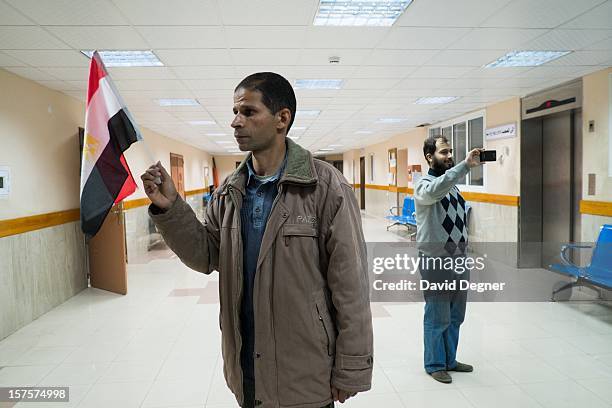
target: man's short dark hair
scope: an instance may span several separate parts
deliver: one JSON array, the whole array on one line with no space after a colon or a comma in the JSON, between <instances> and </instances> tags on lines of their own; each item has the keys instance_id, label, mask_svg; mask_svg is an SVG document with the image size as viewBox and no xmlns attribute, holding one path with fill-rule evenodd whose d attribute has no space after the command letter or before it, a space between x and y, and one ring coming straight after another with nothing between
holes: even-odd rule
<instances>
[{"instance_id":1,"label":"man's short dark hair","mask_svg":"<svg viewBox=\"0 0 612 408\"><path fill-rule=\"evenodd\" d=\"M262 96L262 101L269 110L274 114L285 108L289 109L291 113L291 119L287 128L288 133L294 121L297 103L294 91L289 81L282 76L272 72L262 72L249 75L241 81L235 89L236 92L239 88L252 91L256 90L260 92Z\"/></svg>"},{"instance_id":2,"label":"man's short dark hair","mask_svg":"<svg viewBox=\"0 0 612 408\"><path fill-rule=\"evenodd\" d=\"M433 156L436 150L436 146L437 140L442 140L443 142L448 144L448 140L445 136L441 135L431 135L425 139L423 147L423 152L426 159L427 161L427 154L431 154L433 158Z\"/></svg>"}]
</instances>

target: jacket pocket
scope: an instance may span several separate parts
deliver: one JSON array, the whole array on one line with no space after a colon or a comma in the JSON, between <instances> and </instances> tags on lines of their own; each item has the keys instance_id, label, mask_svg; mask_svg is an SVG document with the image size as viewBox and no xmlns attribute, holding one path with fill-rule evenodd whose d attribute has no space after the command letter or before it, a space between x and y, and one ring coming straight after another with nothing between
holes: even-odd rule
<instances>
[{"instance_id":1,"label":"jacket pocket","mask_svg":"<svg viewBox=\"0 0 612 408\"><path fill-rule=\"evenodd\" d=\"M283 227L282 233L284 240L286 246L289 246L292 237L310 237L314 238L318 237L318 233L317 229L309 224L285 224Z\"/></svg>"},{"instance_id":2,"label":"jacket pocket","mask_svg":"<svg viewBox=\"0 0 612 408\"><path fill-rule=\"evenodd\" d=\"M335 328L331 318L324 300L317 299L315 303L318 321L324 332L326 340L327 352L328 356L333 356L335 353L335 349L336 337Z\"/></svg>"}]
</instances>

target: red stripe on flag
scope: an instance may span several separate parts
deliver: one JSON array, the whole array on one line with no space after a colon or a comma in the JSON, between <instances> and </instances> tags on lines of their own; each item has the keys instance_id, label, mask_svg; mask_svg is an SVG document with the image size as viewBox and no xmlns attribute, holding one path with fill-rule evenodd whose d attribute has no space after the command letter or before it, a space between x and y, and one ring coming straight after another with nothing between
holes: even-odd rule
<instances>
[{"instance_id":1,"label":"red stripe on flag","mask_svg":"<svg viewBox=\"0 0 612 408\"><path fill-rule=\"evenodd\" d=\"M99 85L99 81L106 76L106 71L100 58L98 53L96 51L91 59L90 68L88 88L87 102L87 106L89 106L90 101L93 96L98 89Z\"/></svg>"},{"instance_id":2,"label":"red stripe on flag","mask_svg":"<svg viewBox=\"0 0 612 408\"><path fill-rule=\"evenodd\" d=\"M137 186L127 163L123 154L120 157L120 162L127 172L128 176L125 181L117 197L114 202L115 205L131 194L136 190Z\"/></svg>"}]
</instances>

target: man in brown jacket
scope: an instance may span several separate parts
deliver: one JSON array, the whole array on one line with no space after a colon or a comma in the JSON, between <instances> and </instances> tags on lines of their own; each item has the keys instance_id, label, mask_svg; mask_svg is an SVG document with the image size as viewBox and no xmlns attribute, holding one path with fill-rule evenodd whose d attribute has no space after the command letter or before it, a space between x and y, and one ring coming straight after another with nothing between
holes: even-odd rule
<instances>
[{"instance_id":1,"label":"man in brown jacket","mask_svg":"<svg viewBox=\"0 0 612 408\"><path fill-rule=\"evenodd\" d=\"M220 317L225 380L241 407L294 407L317 408L333 406L333 400L342 402L359 392L370 389L373 363L373 340L365 243L358 206L352 189L340 172L330 165L317 159L286 136L294 120L296 108L295 94L287 79L275 73L258 73L245 78L236 88L234 94L234 135L241 150L250 152L241 164L215 191L207 208L204 223L200 223L192 210L178 194L170 176L160 163L152 166L142 175L145 191L152 202L149 213L168 245L188 267L203 273L219 272Z\"/></svg>"}]
</instances>

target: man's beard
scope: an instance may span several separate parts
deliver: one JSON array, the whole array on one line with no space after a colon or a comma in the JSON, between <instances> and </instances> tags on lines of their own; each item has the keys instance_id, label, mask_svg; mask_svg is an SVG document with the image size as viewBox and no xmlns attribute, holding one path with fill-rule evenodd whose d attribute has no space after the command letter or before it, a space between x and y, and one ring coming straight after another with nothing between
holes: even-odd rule
<instances>
[{"instance_id":1,"label":"man's beard","mask_svg":"<svg viewBox=\"0 0 612 408\"><path fill-rule=\"evenodd\" d=\"M453 167L454 167L454 161L452 158L448 161L442 160L437 160L434 156L432 164L432 167L436 172L440 174L444 174L447 170Z\"/></svg>"}]
</instances>

